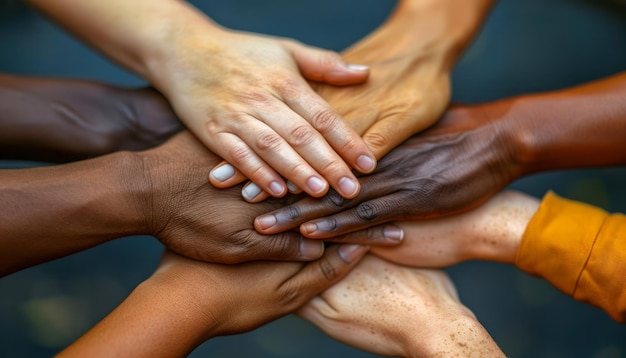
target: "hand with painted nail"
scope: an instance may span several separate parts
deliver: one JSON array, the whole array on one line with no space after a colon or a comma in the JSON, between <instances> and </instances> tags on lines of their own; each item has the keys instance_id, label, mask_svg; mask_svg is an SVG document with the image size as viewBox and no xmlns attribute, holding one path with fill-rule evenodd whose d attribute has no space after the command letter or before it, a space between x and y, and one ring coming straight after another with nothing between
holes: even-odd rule
<instances>
[{"instance_id":1,"label":"hand with painted nail","mask_svg":"<svg viewBox=\"0 0 626 358\"><path fill-rule=\"evenodd\" d=\"M148 151L138 153L142 167L137 168L136 172L144 173L142 180L149 189L144 195L137 197L137 207L147 210L144 215L147 232L155 236L173 251L192 258L208 262L235 263L254 260L312 260L321 256L324 250L323 243L319 241L306 239L296 232L287 232L276 235L265 236L257 233L252 226L253 218L264 211L284 205L287 199L273 199L257 205L252 205L242 200L237 189L223 190L215 188L206 182L211 167L219 162L218 158L207 150L189 133L181 133L162 146Z\"/></svg>"},{"instance_id":2,"label":"hand with painted nail","mask_svg":"<svg viewBox=\"0 0 626 358\"><path fill-rule=\"evenodd\" d=\"M263 190L275 197L280 197L287 193L285 179L290 180L310 195L321 197L332 187L347 198L355 197L359 191L359 185L352 171L369 172L374 169L375 159L362 138L312 89L307 80L341 86L363 83L370 74L366 66L346 63L337 53L304 45L294 40L235 31L220 26L186 1L138 0L131 2L121 0L74 2L66 0L29 0L31 4L111 58L146 79L168 99L181 121L211 150L239 170ZM219 181L225 177L217 172L210 181L218 187L230 186L230 182Z\"/></svg>"},{"instance_id":3,"label":"hand with painted nail","mask_svg":"<svg viewBox=\"0 0 626 358\"><path fill-rule=\"evenodd\" d=\"M364 246L350 245L338 245L328 249L320 259L310 263L284 262L255 262L238 265L211 264L188 259L168 251L164 255L155 273L135 289L129 297L100 323L61 353L58 357L113 356L152 357L156 356L179 357L187 356L201 343L213 337L245 332L292 312L347 274L359 261L368 249Z\"/></svg>"},{"instance_id":4,"label":"hand with painted nail","mask_svg":"<svg viewBox=\"0 0 626 358\"><path fill-rule=\"evenodd\" d=\"M345 278L316 297L298 311L299 315L317 326L333 338L352 346L379 355L409 357L434 357L447 356L474 357L504 357L503 353L471 311L460 302L455 287L443 271L410 268L396 265L369 254Z\"/></svg>"},{"instance_id":5,"label":"hand with painted nail","mask_svg":"<svg viewBox=\"0 0 626 358\"><path fill-rule=\"evenodd\" d=\"M452 108L433 128L413 137L398 147L381 160L376 171L370 175L359 178L363 188L358 197L347 201L332 191L322 199L309 198L255 219L255 229L266 234L279 232L300 226L300 232L308 238L327 238L348 233L387 222L423 219L454 214L475 207L503 188L521 172L515 161L511 160L516 152L516 142L506 138L511 133L502 129L506 124L503 117L492 118L488 115L500 112L484 110L481 106Z\"/></svg>"}]
</instances>

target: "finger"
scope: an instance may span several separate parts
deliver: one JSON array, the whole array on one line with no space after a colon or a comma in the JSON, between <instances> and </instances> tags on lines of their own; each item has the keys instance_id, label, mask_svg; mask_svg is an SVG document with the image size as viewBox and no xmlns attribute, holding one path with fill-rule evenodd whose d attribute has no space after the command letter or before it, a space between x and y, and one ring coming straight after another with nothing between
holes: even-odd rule
<instances>
[{"instance_id":1,"label":"finger","mask_svg":"<svg viewBox=\"0 0 626 358\"><path fill-rule=\"evenodd\" d=\"M381 200L377 199L363 202L356 206L343 212L327 217L310 221L300 225L300 233L306 237L313 238L328 238L346 234L352 232L391 221L405 220L408 214L404 212L403 205L396 208L392 203L402 203L407 200L403 192L399 192L388 196Z\"/></svg>"},{"instance_id":2,"label":"finger","mask_svg":"<svg viewBox=\"0 0 626 358\"><path fill-rule=\"evenodd\" d=\"M293 310L309 301L324 290L344 277L360 260L365 255L369 248L367 246L347 244L345 245L335 245L329 248L323 257L306 265L291 279L283 284L280 289L287 292L297 292L301 294L291 296L295 296L291 303Z\"/></svg>"},{"instance_id":3,"label":"finger","mask_svg":"<svg viewBox=\"0 0 626 358\"><path fill-rule=\"evenodd\" d=\"M363 133L362 138L375 156L377 158L381 158L414 134L426 128L426 126L418 126L419 122L413 118L389 117L378 121Z\"/></svg>"},{"instance_id":4,"label":"finger","mask_svg":"<svg viewBox=\"0 0 626 358\"><path fill-rule=\"evenodd\" d=\"M230 263L235 263L259 260L284 261L309 261L319 259L323 254L325 249L323 241L304 238L299 234L295 232L289 232L273 235L261 235L252 230L245 230L240 233L241 237L233 239L227 250L225 257L233 257L238 258Z\"/></svg>"},{"instance_id":5,"label":"finger","mask_svg":"<svg viewBox=\"0 0 626 358\"><path fill-rule=\"evenodd\" d=\"M296 184L290 181L287 181L287 187L290 193L293 194L300 194L302 191Z\"/></svg>"},{"instance_id":6,"label":"finger","mask_svg":"<svg viewBox=\"0 0 626 358\"><path fill-rule=\"evenodd\" d=\"M399 244L403 241L404 235L403 229L393 224L389 224L385 225L379 225L362 230L330 238L324 241L328 242L358 244L372 246L394 246Z\"/></svg>"},{"instance_id":7,"label":"finger","mask_svg":"<svg viewBox=\"0 0 626 358\"><path fill-rule=\"evenodd\" d=\"M298 92L298 97L287 97L283 98L286 104L307 121L325 138L328 143L345 161L349 165L362 173L371 173L376 167L376 159L361 136L347 124L339 114L334 110L318 95L305 82Z\"/></svg>"},{"instance_id":8,"label":"finger","mask_svg":"<svg viewBox=\"0 0 626 358\"><path fill-rule=\"evenodd\" d=\"M292 229L307 221L313 220L317 218L325 217L339 212L347 210L365 201L377 198L383 199L395 191L395 189L381 183L376 174L367 177L361 178L362 188L361 192L356 198L348 200L344 198L335 191L331 189L323 198L307 198L282 208L257 217L254 221L254 227L259 233L268 234L276 233Z\"/></svg>"},{"instance_id":9,"label":"finger","mask_svg":"<svg viewBox=\"0 0 626 358\"><path fill-rule=\"evenodd\" d=\"M278 172L311 195L318 196L326 194L307 189L310 180L309 173L300 174L309 167L318 173L336 190L344 197L352 198L359 194L360 184L351 169L329 144L323 136L310 124L282 103L280 103L282 110L269 111L260 114L264 121L281 137L287 142L290 148L281 149L281 142L272 143L273 148L266 145L259 145L255 148L260 155L274 167ZM277 155L289 156L293 159L278 160ZM298 154L301 159L296 161ZM306 164L306 169L301 167Z\"/></svg>"},{"instance_id":10,"label":"finger","mask_svg":"<svg viewBox=\"0 0 626 358\"><path fill-rule=\"evenodd\" d=\"M244 175L233 166L226 162L227 161L223 161L212 169L209 175L209 180L212 185L217 188L228 188L233 186L239 184L247 179Z\"/></svg>"},{"instance_id":11,"label":"finger","mask_svg":"<svg viewBox=\"0 0 626 358\"><path fill-rule=\"evenodd\" d=\"M259 186L252 182L248 182L247 184L242 187L241 193L243 198L248 202L253 203L257 203L262 201L266 199L271 196L271 195L261 189Z\"/></svg>"},{"instance_id":12,"label":"finger","mask_svg":"<svg viewBox=\"0 0 626 358\"><path fill-rule=\"evenodd\" d=\"M320 82L324 82L335 85L348 85L361 83L367 80L369 74L369 70L368 66L356 64L347 64L338 53L313 47L307 46L297 43L291 43L289 48L303 76L307 79Z\"/></svg>"},{"instance_id":13,"label":"finger","mask_svg":"<svg viewBox=\"0 0 626 358\"><path fill-rule=\"evenodd\" d=\"M218 134L216 140L217 145L212 148L215 152L240 171L242 175L248 178L265 191L276 197L280 197L287 193L286 184L280 175L273 170L272 167L261 158L243 141L237 136L231 133L223 133ZM255 119L252 123L259 123Z\"/></svg>"}]
</instances>

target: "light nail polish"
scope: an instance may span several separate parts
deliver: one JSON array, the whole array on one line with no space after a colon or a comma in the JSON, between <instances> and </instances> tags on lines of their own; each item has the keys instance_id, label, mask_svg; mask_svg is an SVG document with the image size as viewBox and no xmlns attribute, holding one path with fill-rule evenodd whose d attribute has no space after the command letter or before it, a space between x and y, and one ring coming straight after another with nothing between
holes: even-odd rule
<instances>
[{"instance_id":1,"label":"light nail polish","mask_svg":"<svg viewBox=\"0 0 626 358\"><path fill-rule=\"evenodd\" d=\"M262 192L261 188L257 186L257 185L253 183L250 183L243 187L242 191L242 195L245 199L250 200L252 200Z\"/></svg>"},{"instance_id":2,"label":"light nail polish","mask_svg":"<svg viewBox=\"0 0 626 358\"><path fill-rule=\"evenodd\" d=\"M220 182L223 182L227 180L232 177L235 173L235 171L234 167L229 164L225 164L221 166L212 170L210 175L216 180Z\"/></svg>"}]
</instances>

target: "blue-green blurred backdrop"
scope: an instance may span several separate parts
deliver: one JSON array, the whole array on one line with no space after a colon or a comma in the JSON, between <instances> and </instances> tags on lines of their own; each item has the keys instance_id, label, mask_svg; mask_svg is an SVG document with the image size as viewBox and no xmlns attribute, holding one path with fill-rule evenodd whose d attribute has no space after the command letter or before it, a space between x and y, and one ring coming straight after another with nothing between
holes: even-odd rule
<instances>
[{"instance_id":1,"label":"blue-green blurred backdrop","mask_svg":"<svg viewBox=\"0 0 626 358\"><path fill-rule=\"evenodd\" d=\"M626 10L608 2L577 0L501 0L478 38L458 66L453 77L453 97L455 101L480 102L528 92L552 90L604 77L626 69ZM157 241L148 237L125 238L79 254L20 272L0 280L0 357L50 356L71 342L115 307L134 287L152 272L162 248ZM472 309L508 355L512 357L626 357L626 327L616 324L602 311L576 302L557 291L544 281L530 277L507 265L472 261L449 269L464 302ZM396 3L389 0L327 0L307 1L199 0L192 2L220 23L231 28L292 37L309 44L340 51L368 33L383 21ZM87 78L123 85L138 85L144 82L111 64L17 1L0 1L0 72L34 75ZM213 339L196 350L192 357L367 357L371 356L334 341L310 325L294 317L288 317L245 335ZM539 197L551 189L564 196L602 206L608 210L626 212L626 169L613 169L558 172L534 176L514 183L513 187ZM33 164L1 162L6 168ZM616 279L624 279L625 273L616 273Z\"/></svg>"}]
</instances>

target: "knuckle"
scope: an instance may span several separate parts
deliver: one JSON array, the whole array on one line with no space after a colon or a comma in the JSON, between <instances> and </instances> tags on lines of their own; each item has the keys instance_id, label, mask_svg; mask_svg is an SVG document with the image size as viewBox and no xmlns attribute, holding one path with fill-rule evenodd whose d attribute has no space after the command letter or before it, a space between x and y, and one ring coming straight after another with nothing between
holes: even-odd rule
<instances>
[{"instance_id":1,"label":"knuckle","mask_svg":"<svg viewBox=\"0 0 626 358\"><path fill-rule=\"evenodd\" d=\"M286 207L282 210L282 211L275 214L278 222L285 223L289 223L297 221L300 217L301 215L301 211L299 207L293 204Z\"/></svg>"},{"instance_id":2,"label":"knuckle","mask_svg":"<svg viewBox=\"0 0 626 358\"><path fill-rule=\"evenodd\" d=\"M228 161L232 164L237 167L243 163L248 162L251 157L251 153L249 149L245 146L234 146L236 147L231 147L227 150L227 154L229 159Z\"/></svg>"},{"instance_id":3,"label":"knuckle","mask_svg":"<svg viewBox=\"0 0 626 358\"><path fill-rule=\"evenodd\" d=\"M359 205L358 205L356 209L356 214L358 218L364 221L371 222L375 220L379 217L379 213L376 206L371 203L363 203Z\"/></svg>"},{"instance_id":4,"label":"knuckle","mask_svg":"<svg viewBox=\"0 0 626 358\"><path fill-rule=\"evenodd\" d=\"M363 136L364 141L370 145L370 147L379 148L383 148L387 146L390 142L389 138L385 135L381 133L368 133Z\"/></svg>"},{"instance_id":5,"label":"knuckle","mask_svg":"<svg viewBox=\"0 0 626 358\"><path fill-rule=\"evenodd\" d=\"M291 130L290 135L290 142L294 147L298 147L303 146L312 142L316 136L317 133L314 128L308 125L302 125L298 126Z\"/></svg>"},{"instance_id":6,"label":"knuckle","mask_svg":"<svg viewBox=\"0 0 626 358\"><path fill-rule=\"evenodd\" d=\"M337 270L335 268L330 262L326 261L320 261L319 269L326 280L330 281L334 281L338 276Z\"/></svg>"},{"instance_id":7,"label":"knuckle","mask_svg":"<svg viewBox=\"0 0 626 358\"><path fill-rule=\"evenodd\" d=\"M302 296L301 288L296 285L291 284L287 285L282 285L280 288L280 305L287 313L298 307Z\"/></svg>"},{"instance_id":8,"label":"knuckle","mask_svg":"<svg viewBox=\"0 0 626 358\"><path fill-rule=\"evenodd\" d=\"M258 90L260 89L252 88L254 89L243 90L238 93L237 97L243 102L263 104L268 102L270 98L265 92Z\"/></svg>"},{"instance_id":9,"label":"knuckle","mask_svg":"<svg viewBox=\"0 0 626 358\"><path fill-rule=\"evenodd\" d=\"M342 59L340 55L334 51L322 50L319 57L319 64L324 67L331 67L337 64L338 63L342 62Z\"/></svg>"},{"instance_id":10,"label":"knuckle","mask_svg":"<svg viewBox=\"0 0 626 358\"><path fill-rule=\"evenodd\" d=\"M329 108L323 108L314 112L312 119L312 124L319 132L325 133L331 131L335 128L338 123L340 119L337 113L333 110Z\"/></svg>"},{"instance_id":11,"label":"knuckle","mask_svg":"<svg viewBox=\"0 0 626 358\"><path fill-rule=\"evenodd\" d=\"M343 207L346 203L347 199L346 199L333 189L331 189L327 195L326 200L335 207L339 208Z\"/></svg>"},{"instance_id":12,"label":"knuckle","mask_svg":"<svg viewBox=\"0 0 626 358\"><path fill-rule=\"evenodd\" d=\"M287 235L281 235L272 240L268 244L268 246L271 246L272 256L277 259L293 258L297 256L299 251L299 246L296 241L292 240L292 238Z\"/></svg>"},{"instance_id":13,"label":"knuckle","mask_svg":"<svg viewBox=\"0 0 626 358\"><path fill-rule=\"evenodd\" d=\"M282 141L281 137L275 133L264 133L259 136L256 140L256 145L259 150L265 151L269 151L277 149L280 145Z\"/></svg>"},{"instance_id":14,"label":"knuckle","mask_svg":"<svg viewBox=\"0 0 626 358\"><path fill-rule=\"evenodd\" d=\"M272 81L272 85L275 90L283 96L288 97L294 97L298 96L300 86L299 81L288 76L277 76L277 78Z\"/></svg>"}]
</instances>

